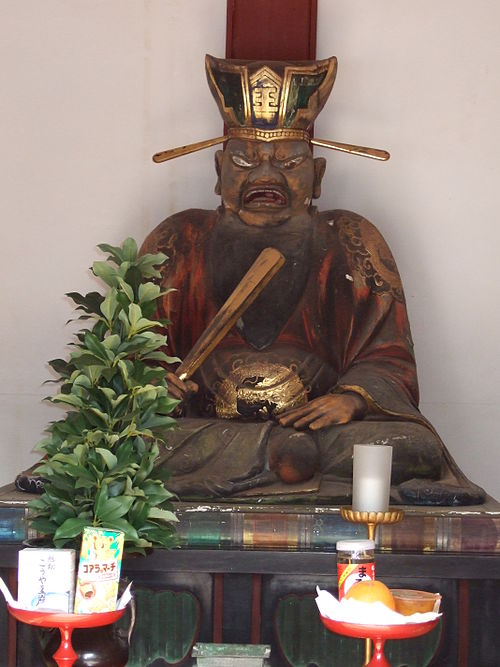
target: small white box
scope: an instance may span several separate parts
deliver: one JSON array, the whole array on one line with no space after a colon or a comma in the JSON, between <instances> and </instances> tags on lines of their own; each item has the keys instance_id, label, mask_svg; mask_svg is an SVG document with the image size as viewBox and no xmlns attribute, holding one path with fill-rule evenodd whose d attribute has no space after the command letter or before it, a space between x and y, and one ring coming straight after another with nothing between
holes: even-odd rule
<instances>
[{"instance_id":1,"label":"small white box","mask_svg":"<svg viewBox=\"0 0 500 667\"><path fill-rule=\"evenodd\" d=\"M50 610L68 613L73 611L75 580L75 551L71 549L57 549L27 548L20 551L18 555L18 602L24 609L39 610Z\"/></svg>"}]
</instances>

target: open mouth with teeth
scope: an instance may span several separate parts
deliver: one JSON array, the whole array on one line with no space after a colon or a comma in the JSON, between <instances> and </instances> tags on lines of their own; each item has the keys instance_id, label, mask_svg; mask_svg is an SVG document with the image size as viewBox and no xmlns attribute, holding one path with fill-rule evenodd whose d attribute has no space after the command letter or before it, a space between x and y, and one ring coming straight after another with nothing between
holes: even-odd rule
<instances>
[{"instance_id":1,"label":"open mouth with teeth","mask_svg":"<svg viewBox=\"0 0 500 667\"><path fill-rule=\"evenodd\" d=\"M275 187L255 187L246 192L243 198L243 206L251 208L268 207L273 207L278 208L287 206L288 199L285 193L282 189Z\"/></svg>"}]
</instances>

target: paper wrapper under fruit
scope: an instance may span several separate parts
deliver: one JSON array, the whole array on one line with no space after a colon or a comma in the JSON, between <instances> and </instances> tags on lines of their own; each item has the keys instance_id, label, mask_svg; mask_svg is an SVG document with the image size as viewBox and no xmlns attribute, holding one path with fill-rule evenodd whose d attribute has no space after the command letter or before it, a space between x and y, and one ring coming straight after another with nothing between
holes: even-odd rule
<instances>
[{"instance_id":1,"label":"paper wrapper under fruit","mask_svg":"<svg viewBox=\"0 0 500 667\"><path fill-rule=\"evenodd\" d=\"M340 602L327 591L321 590L317 587L316 603L321 615L332 620L365 625L399 625L411 623L422 623L433 620L441 615L435 612L417 613L407 617L390 609L380 602L366 603L353 599L343 598Z\"/></svg>"}]
</instances>

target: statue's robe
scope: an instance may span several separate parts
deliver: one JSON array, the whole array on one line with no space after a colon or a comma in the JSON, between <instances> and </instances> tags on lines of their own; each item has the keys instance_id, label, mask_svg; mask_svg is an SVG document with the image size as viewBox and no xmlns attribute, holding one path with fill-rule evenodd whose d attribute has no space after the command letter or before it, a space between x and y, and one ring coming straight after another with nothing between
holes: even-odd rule
<instances>
[{"instance_id":1,"label":"statue's robe","mask_svg":"<svg viewBox=\"0 0 500 667\"><path fill-rule=\"evenodd\" d=\"M167 435L168 444L162 454L162 462L173 474L168 486L183 498L252 495L271 496L309 493L316 501L345 501L350 495L353 443L379 442L393 445L393 501L429 504L469 504L483 501L484 492L461 473L432 426L418 411L418 385L412 341L401 281L391 252L377 229L368 221L351 212L338 210L311 214L310 231L291 253L279 281L277 275L193 377L201 389L188 406L186 416L179 419L179 428ZM297 374L311 399L329 392L356 392L364 398L370 411L364 420L309 433L320 449L320 474L304 485L281 485L269 470L267 456L269 435L279 429L296 438L297 433L292 427L284 429L273 420L219 420L216 413L224 380L237 368L277 362ZM167 353L184 358L227 298L228 285L217 280L223 264L230 263L234 287L255 257L239 262L233 255L231 236L218 233L224 220L222 212L192 209L172 216L158 226L145 240L141 252L164 252L169 258L162 275L162 286L173 288L160 302L159 315L170 320ZM248 229L254 240L259 234L262 248L273 244L273 235L287 234L286 224L276 231Z\"/></svg>"}]
</instances>

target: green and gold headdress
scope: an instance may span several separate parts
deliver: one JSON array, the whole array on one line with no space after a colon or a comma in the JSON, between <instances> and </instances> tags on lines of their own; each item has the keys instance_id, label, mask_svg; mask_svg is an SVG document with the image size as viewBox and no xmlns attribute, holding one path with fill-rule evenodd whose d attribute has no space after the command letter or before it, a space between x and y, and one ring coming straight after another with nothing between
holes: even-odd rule
<instances>
[{"instance_id":1,"label":"green and gold headdress","mask_svg":"<svg viewBox=\"0 0 500 667\"><path fill-rule=\"evenodd\" d=\"M297 62L275 61L270 62L220 59L207 55L205 63L208 83L226 125L226 134L220 137L160 152L153 156L154 162L161 162L222 143L231 138L265 141L290 140L305 140L311 144L386 161L390 155L386 151L312 138L310 133L313 123L326 102L334 84L337 68L337 59L333 57L319 61Z\"/></svg>"}]
</instances>

